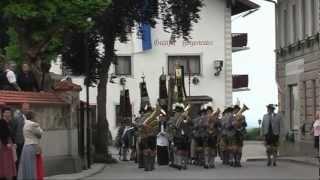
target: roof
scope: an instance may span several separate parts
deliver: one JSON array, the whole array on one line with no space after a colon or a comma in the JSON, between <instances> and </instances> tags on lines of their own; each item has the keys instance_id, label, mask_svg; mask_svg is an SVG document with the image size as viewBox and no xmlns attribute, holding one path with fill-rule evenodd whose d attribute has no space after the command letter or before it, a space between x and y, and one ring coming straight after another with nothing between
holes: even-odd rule
<instances>
[{"instance_id":1,"label":"roof","mask_svg":"<svg viewBox=\"0 0 320 180\"><path fill-rule=\"evenodd\" d=\"M13 104L29 103L32 104L67 104L66 102L61 99L58 95L52 92L28 92L10 91L6 91L0 90L0 104L4 105Z\"/></svg>"},{"instance_id":2,"label":"roof","mask_svg":"<svg viewBox=\"0 0 320 180\"><path fill-rule=\"evenodd\" d=\"M260 6L257 4L249 0L234 0L236 1L232 1L232 7L231 12L232 10L232 16L235 15L245 12L250 10L259 8Z\"/></svg>"},{"instance_id":3,"label":"roof","mask_svg":"<svg viewBox=\"0 0 320 180\"><path fill-rule=\"evenodd\" d=\"M80 86L76 84L72 83L72 81L64 80L62 81L60 81L55 84L53 89L56 91L80 91L82 90L81 86Z\"/></svg>"}]
</instances>

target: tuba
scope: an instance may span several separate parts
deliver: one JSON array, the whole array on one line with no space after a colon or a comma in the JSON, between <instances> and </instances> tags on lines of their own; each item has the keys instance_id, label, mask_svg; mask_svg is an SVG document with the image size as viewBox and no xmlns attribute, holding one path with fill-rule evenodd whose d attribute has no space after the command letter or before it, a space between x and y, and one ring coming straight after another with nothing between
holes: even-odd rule
<instances>
[{"instance_id":1,"label":"tuba","mask_svg":"<svg viewBox=\"0 0 320 180\"><path fill-rule=\"evenodd\" d=\"M243 122L244 119L242 114L246 111L250 109L244 104L243 106L237 114L236 113L234 117L235 119L234 126L239 129L239 127L240 129Z\"/></svg>"},{"instance_id":2,"label":"tuba","mask_svg":"<svg viewBox=\"0 0 320 180\"><path fill-rule=\"evenodd\" d=\"M157 105L154 111L144 120L143 125L146 131L153 134L154 132L155 134L158 129L158 122L159 124L157 117L158 119L158 116L162 113L164 113L164 110L161 109L160 105Z\"/></svg>"}]
</instances>

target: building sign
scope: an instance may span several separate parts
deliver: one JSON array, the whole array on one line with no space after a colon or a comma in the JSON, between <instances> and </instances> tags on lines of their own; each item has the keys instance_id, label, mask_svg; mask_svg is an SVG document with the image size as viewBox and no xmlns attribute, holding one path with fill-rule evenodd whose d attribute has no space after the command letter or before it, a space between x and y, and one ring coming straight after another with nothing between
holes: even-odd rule
<instances>
[{"instance_id":1,"label":"building sign","mask_svg":"<svg viewBox=\"0 0 320 180\"><path fill-rule=\"evenodd\" d=\"M205 40L201 40L185 41L179 42L179 43L175 41L167 40L154 40L154 46L170 47L176 46L191 47L198 47L209 46L213 46L213 41Z\"/></svg>"}]
</instances>

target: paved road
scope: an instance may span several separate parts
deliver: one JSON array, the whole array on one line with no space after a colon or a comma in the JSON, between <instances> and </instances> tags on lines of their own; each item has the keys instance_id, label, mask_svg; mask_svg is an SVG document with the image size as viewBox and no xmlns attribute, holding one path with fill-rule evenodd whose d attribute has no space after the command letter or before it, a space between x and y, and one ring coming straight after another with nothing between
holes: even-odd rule
<instances>
[{"instance_id":1,"label":"paved road","mask_svg":"<svg viewBox=\"0 0 320 180\"><path fill-rule=\"evenodd\" d=\"M165 179L169 180L174 179L185 179L183 180L192 179L194 180L199 179L206 179L229 180L233 180L237 179L242 180L248 179L253 180L280 179L282 180L286 179L303 180L316 179L317 175L317 168L315 167L302 165L291 163L284 162L280 162L277 167L266 167L265 162L251 162L243 163L244 167L240 168L235 168L224 166L219 163L216 169L211 169L209 170L194 166L191 167L187 170L180 171L169 167L157 167L155 171L151 172L145 172L141 169L138 169L136 164L129 162L120 162L120 163L108 166L104 170L104 171L88 179L93 180L138 180L145 179L156 180Z\"/></svg>"},{"instance_id":2,"label":"paved road","mask_svg":"<svg viewBox=\"0 0 320 180\"><path fill-rule=\"evenodd\" d=\"M284 179L303 180L316 179L318 171L317 167L286 162L279 162L277 167L266 167L266 162L243 162L244 167L240 168L234 168L221 165L221 161L217 163L217 168L208 170L197 166L190 166L188 170L184 171L180 171L166 166L156 167L156 170L152 172L144 172L143 169L138 169L136 164L132 162L119 162L118 164L108 165L104 170L104 171L88 179L93 180L129 180L147 179L156 180L165 179L169 180L174 179L181 179L185 180L192 179L196 180L201 179L233 180L237 179L242 180L246 179L253 180L260 180L275 179L286 180ZM245 142L243 159L259 157L265 157L265 150L262 142ZM116 154L116 152L113 148L113 153Z\"/></svg>"}]
</instances>

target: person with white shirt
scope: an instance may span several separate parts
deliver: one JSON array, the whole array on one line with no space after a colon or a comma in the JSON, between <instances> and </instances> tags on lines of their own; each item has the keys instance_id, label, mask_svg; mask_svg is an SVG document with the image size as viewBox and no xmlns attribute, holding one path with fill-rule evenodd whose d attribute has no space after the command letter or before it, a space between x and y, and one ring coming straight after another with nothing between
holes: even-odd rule
<instances>
[{"instance_id":1,"label":"person with white shirt","mask_svg":"<svg viewBox=\"0 0 320 180\"><path fill-rule=\"evenodd\" d=\"M16 74L13 72L12 67L10 63L6 63L4 67L4 71L1 75L1 80L0 89L7 90L17 91L21 91L21 89L18 85L17 83Z\"/></svg>"},{"instance_id":2,"label":"person with white shirt","mask_svg":"<svg viewBox=\"0 0 320 180\"><path fill-rule=\"evenodd\" d=\"M44 177L39 177L39 175L43 174L42 158L41 153L42 155L40 144L40 142L43 132L39 124L40 123L34 122L33 113L29 111L25 116L26 116L25 124L24 125L23 132L25 140L25 142L21 156L19 167L17 180L32 179L41 179Z\"/></svg>"}]
</instances>

